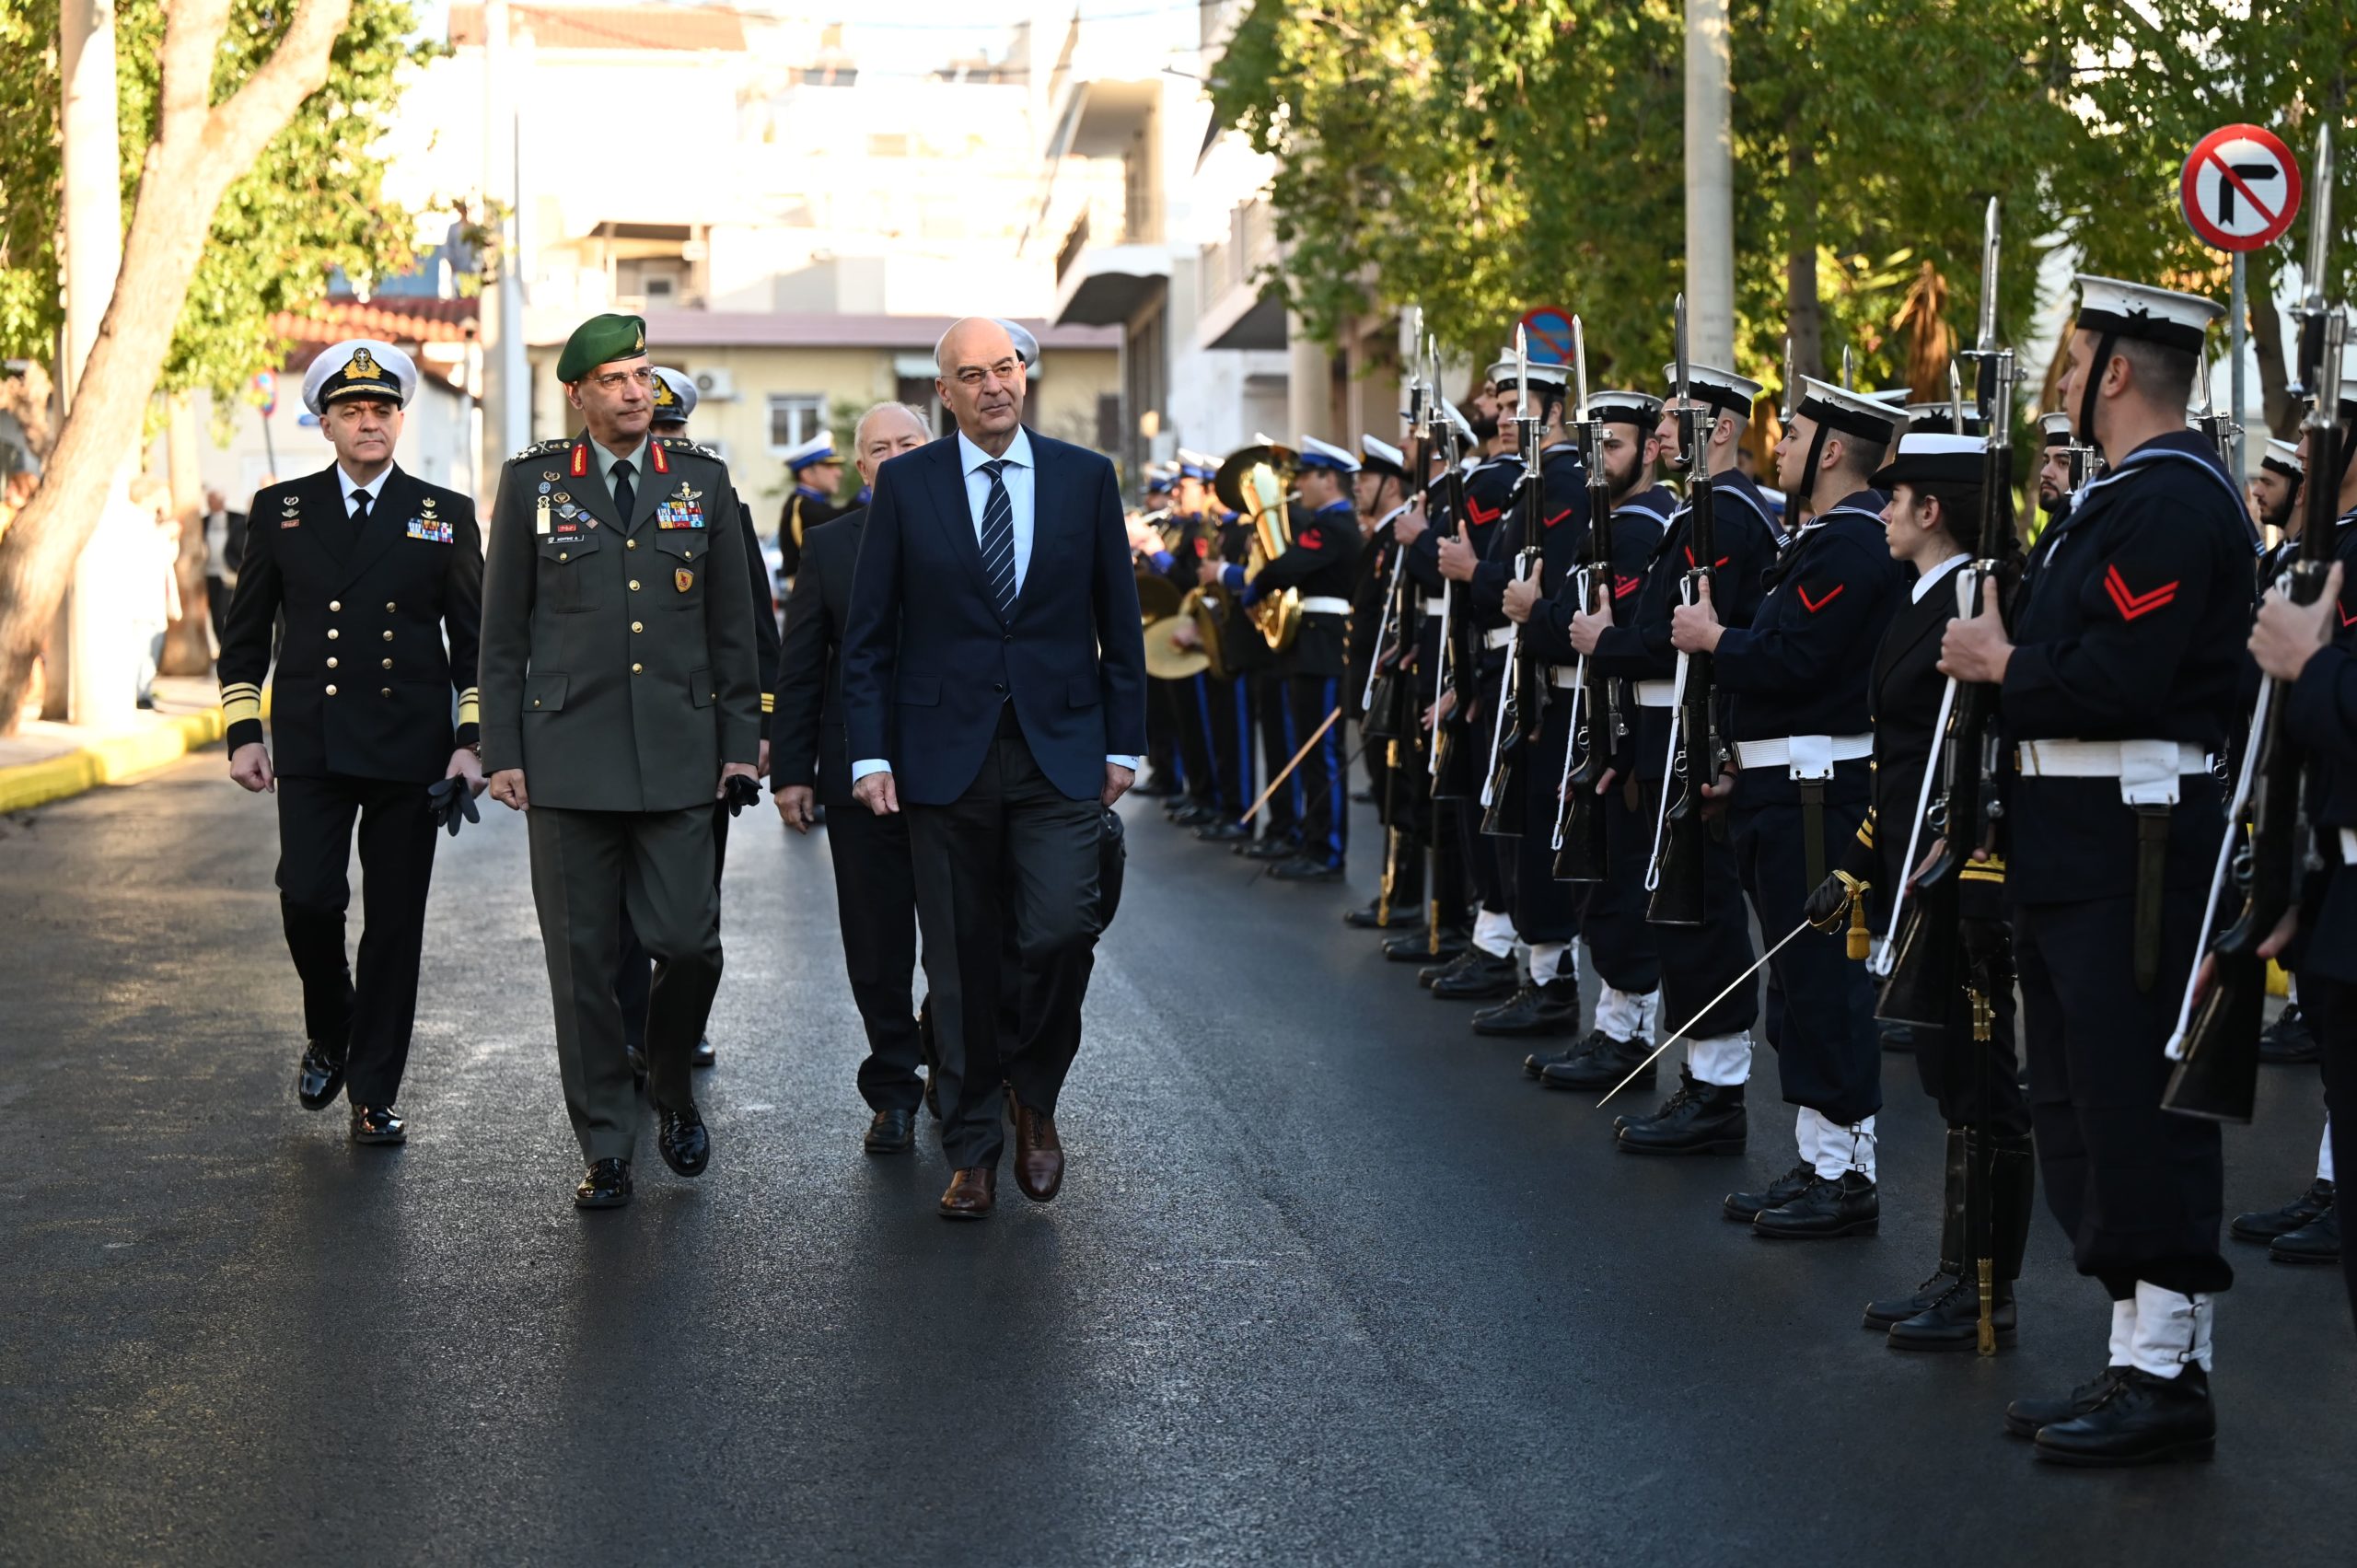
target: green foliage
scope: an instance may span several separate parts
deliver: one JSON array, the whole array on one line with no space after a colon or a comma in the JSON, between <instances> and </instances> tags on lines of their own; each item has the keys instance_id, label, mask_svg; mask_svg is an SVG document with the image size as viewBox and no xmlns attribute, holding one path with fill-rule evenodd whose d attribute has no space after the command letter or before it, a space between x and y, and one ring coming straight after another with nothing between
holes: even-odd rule
<instances>
[{"instance_id":1,"label":"green foliage","mask_svg":"<svg viewBox=\"0 0 2357 1568\"><path fill-rule=\"evenodd\" d=\"M380 191L383 165L372 149L397 105L401 66L432 57L440 46L410 38L414 19L403 0L355 0L350 21L333 47L327 81L224 198L191 287L157 389L167 392L203 387L231 395L253 371L278 364L284 344L268 328L273 313L307 308L323 297L334 268L359 281L408 266L412 215L384 203ZM60 218L58 8L53 0L0 0L0 354L48 362L63 319L55 242ZM116 14L125 222L156 122L165 0L122 0ZM235 0L212 91L219 102L269 55L292 16L268 0Z\"/></svg>"},{"instance_id":2,"label":"green foliage","mask_svg":"<svg viewBox=\"0 0 2357 1568\"><path fill-rule=\"evenodd\" d=\"M2222 262L2194 241L2176 209L2177 170L2195 138L2216 124L2245 118L2311 138L2318 107L2346 122L2347 78L2357 39L2351 0L2254 0L2240 17L2207 0L2139 0L2135 6L1981 0L1732 0L1738 367L1778 387L1782 337L1814 299L1822 311L1824 367L1854 347L1862 387L1908 381L1912 342L1900 323L1927 260L1944 285L1947 329L1968 341L1978 308L1981 222L1989 196L2003 198L2002 338L2019 344L2039 335L2035 279L2043 252L2076 246L2087 268L2223 290ZM1553 303L1585 316L1596 377L1652 383L1669 348L1669 298L1683 285L1683 6L1659 0L1260 0L1242 19L1212 87L1216 112L1280 160L1271 197L1290 253L1279 284L1317 336L1332 343L1354 314L1417 303L1450 346L1484 357L1525 308ZM2345 139L2340 212L2357 216L2357 138Z\"/></svg>"}]
</instances>

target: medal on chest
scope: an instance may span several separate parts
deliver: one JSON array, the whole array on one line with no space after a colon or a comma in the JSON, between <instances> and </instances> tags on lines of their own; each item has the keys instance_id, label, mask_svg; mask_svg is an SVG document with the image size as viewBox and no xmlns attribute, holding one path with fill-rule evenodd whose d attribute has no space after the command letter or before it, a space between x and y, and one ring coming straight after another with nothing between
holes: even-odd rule
<instances>
[{"instance_id":1,"label":"medal on chest","mask_svg":"<svg viewBox=\"0 0 2357 1568\"><path fill-rule=\"evenodd\" d=\"M701 504L702 492L693 488L683 479L677 493L659 501L655 514L658 529L700 529L707 526Z\"/></svg>"}]
</instances>

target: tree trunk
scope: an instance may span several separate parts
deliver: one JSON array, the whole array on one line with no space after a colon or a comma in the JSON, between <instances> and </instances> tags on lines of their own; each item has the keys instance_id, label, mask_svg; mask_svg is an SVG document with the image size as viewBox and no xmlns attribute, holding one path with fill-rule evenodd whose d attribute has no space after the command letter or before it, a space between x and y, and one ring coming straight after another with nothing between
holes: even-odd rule
<instances>
[{"instance_id":1,"label":"tree trunk","mask_svg":"<svg viewBox=\"0 0 2357 1568\"><path fill-rule=\"evenodd\" d=\"M229 0L166 0L157 135L146 152L117 282L37 493L0 540L0 733L14 733L29 677L76 559L94 529L123 449L138 428L222 195L291 118L299 102L325 82L330 49L349 17L352 0L300 0L288 30L268 60L220 105L209 105L213 66L228 15Z\"/></svg>"},{"instance_id":2,"label":"tree trunk","mask_svg":"<svg viewBox=\"0 0 2357 1568\"><path fill-rule=\"evenodd\" d=\"M1787 192L1787 325L1794 376L1822 377L1824 374L1823 315L1818 273L1817 204L1814 148L1796 112L1787 114L1785 124L1789 170ZM1780 389L1779 402L1789 405L1794 401L1791 389Z\"/></svg>"},{"instance_id":3,"label":"tree trunk","mask_svg":"<svg viewBox=\"0 0 2357 1568\"><path fill-rule=\"evenodd\" d=\"M211 669L213 660L207 575L208 562L198 432L190 396L185 391L169 396L165 434L171 509L181 528L174 570L182 614L168 624L158 673L179 676L203 676Z\"/></svg>"},{"instance_id":4,"label":"tree trunk","mask_svg":"<svg viewBox=\"0 0 2357 1568\"><path fill-rule=\"evenodd\" d=\"M2291 396L2282 316L2272 298L2279 270L2273 250L2265 248L2248 257L2247 296L2250 337L2259 373L2259 416L2267 430L2282 439L2293 440L2302 411L2299 401ZM2250 460L2254 463L2262 449L2253 447Z\"/></svg>"}]
</instances>

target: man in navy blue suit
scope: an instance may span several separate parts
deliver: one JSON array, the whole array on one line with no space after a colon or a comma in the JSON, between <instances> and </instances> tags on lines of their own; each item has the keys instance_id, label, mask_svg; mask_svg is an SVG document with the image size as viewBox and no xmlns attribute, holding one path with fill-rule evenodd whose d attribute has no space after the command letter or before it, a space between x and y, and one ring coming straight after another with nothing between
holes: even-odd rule
<instances>
[{"instance_id":1,"label":"man in navy blue suit","mask_svg":"<svg viewBox=\"0 0 2357 1568\"><path fill-rule=\"evenodd\" d=\"M1081 1008L1101 920L1099 872L1103 812L1132 784L1146 738L1143 628L1115 472L1106 458L1022 427L1027 365L1003 324L979 317L956 322L936 346L937 390L959 429L878 469L843 633L842 680L855 800L880 816L906 809L926 975L934 1004L942 1140L956 1173L939 1205L945 1218L981 1219L993 1209L1006 1088L1015 1094L1017 1186L1037 1202L1055 1196L1064 1167L1052 1114L1079 1043ZM1003 1051L997 1037L1003 932L1011 925L1020 955L1021 1020L1011 1047Z\"/></svg>"}]
</instances>

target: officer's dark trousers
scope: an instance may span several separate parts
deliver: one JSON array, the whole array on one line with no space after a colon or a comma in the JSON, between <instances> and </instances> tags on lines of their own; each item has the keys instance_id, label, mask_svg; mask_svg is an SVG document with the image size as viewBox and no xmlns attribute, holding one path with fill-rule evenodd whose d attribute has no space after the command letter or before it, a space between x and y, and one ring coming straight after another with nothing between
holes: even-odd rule
<instances>
[{"instance_id":1,"label":"officer's dark trousers","mask_svg":"<svg viewBox=\"0 0 2357 1568\"><path fill-rule=\"evenodd\" d=\"M944 805L905 805L924 966L932 1004L944 1151L954 1169L995 1165L1003 1148L1004 1086L1011 1085L1019 1104L1051 1114L1080 1043L1081 1011L1101 922L1102 806L1096 796L1078 801L1062 795L1040 770L1008 704L976 779L956 801ZM1005 927L1011 921L1020 958L1022 1007L1011 1055L998 1040Z\"/></svg>"},{"instance_id":2,"label":"officer's dark trousers","mask_svg":"<svg viewBox=\"0 0 2357 1568\"><path fill-rule=\"evenodd\" d=\"M425 784L410 782L281 775L277 792L281 854L277 874L285 938L303 988L306 1033L308 1039L347 1048L345 1085L352 1104L382 1108L396 1102L413 1028L424 917L436 837ZM356 970L347 964L345 928L350 895L347 875L356 820L365 917Z\"/></svg>"},{"instance_id":3,"label":"officer's dark trousers","mask_svg":"<svg viewBox=\"0 0 2357 1568\"><path fill-rule=\"evenodd\" d=\"M2133 898L2126 895L2075 903L2015 905L2013 923L2036 1145L2049 1206L2072 1239L2078 1271L2099 1279L2114 1300L2128 1299L2139 1280L2184 1294L2224 1290L2233 1277L2217 1247L2223 1202L2220 1124L2163 1111L2159 1102L2173 1066L2163 1054L2192 959L2204 893L2189 888L2165 894L2158 977L2150 992L2139 992L2134 980Z\"/></svg>"},{"instance_id":4,"label":"officer's dark trousers","mask_svg":"<svg viewBox=\"0 0 2357 1568\"><path fill-rule=\"evenodd\" d=\"M1847 959L1844 933L1803 930L1771 960L1765 1035L1777 1053L1782 1097L1786 1102L1817 1110L1831 1121L1849 1126L1882 1108L1879 1036L1874 1018L1875 993L1864 966ZM1772 946L1803 923L1803 907L1811 889L1805 849L1803 807L1796 802L1745 802L1752 773L1746 773L1732 804L1728 822L1742 878L1765 942ZM1855 800L1829 799L1823 807L1824 842L1840 846L1854 834L1864 815L1863 777Z\"/></svg>"},{"instance_id":5,"label":"officer's dark trousers","mask_svg":"<svg viewBox=\"0 0 2357 1568\"><path fill-rule=\"evenodd\" d=\"M1524 832L1517 838L1491 838L1505 877L1516 935L1527 944L1568 944L1576 939L1583 889L1553 878L1553 830L1557 819L1563 756L1570 738L1570 692L1551 692L1538 740L1516 760L1514 782L1524 796ZM1568 979L1577 972L1567 958L1558 976Z\"/></svg>"},{"instance_id":6,"label":"officer's dark trousers","mask_svg":"<svg viewBox=\"0 0 2357 1568\"><path fill-rule=\"evenodd\" d=\"M1460 729L1454 743L1463 752L1462 775L1468 788L1457 815L1462 853L1473 900L1486 912L1511 915L1512 899L1501 858L1501 846L1511 852L1511 842L1486 835L1481 829L1486 811L1480 798L1488 772L1491 744L1503 687L1503 668L1484 671L1480 683L1481 697L1474 717Z\"/></svg>"},{"instance_id":7,"label":"officer's dark trousers","mask_svg":"<svg viewBox=\"0 0 2357 1568\"><path fill-rule=\"evenodd\" d=\"M920 1037L911 1005L911 979L915 967L917 918L907 814L877 817L854 801L830 809L826 827L848 976L870 1048L858 1071L858 1089L872 1109L913 1109L922 1099Z\"/></svg>"},{"instance_id":8,"label":"officer's dark trousers","mask_svg":"<svg viewBox=\"0 0 2357 1568\"><path fill-rule=\"evenodd\" d=\"M1714 831L1704 832L1704 920L1694 927L1650 923L1661 975L1661 1027L1666 1032L1684 1027L1690 1038L1717 1040L1750 1029L1759 1018L1759 985L1756 978L1719 996L1756 959L1736 853L1730 842ZM1643 826L1648 860L1662 780L1647 780ZM1650 907L1651 895L1643 891L1643 871L1638 878L1643 907Z\"/></svg>"},{"instance_id":9,"label":"officer's dark trousers","mask_svg":"<svg viewBox=\"0 0 2357 1568\"><path fill-rule=\"evenodd\" d=\"M640 941L625 908L621 911L620 960L614 984L616 1002L622 1015L624 1038L631 1051L644 1054L652 975L652 960L644 944ZM725 803L715 802L713 811L715 889L719 889L725 870L730 815Z\"/></svg>"},{"instance_id":10,"label":"officer's dark trousers","mask_svg":"<svg viewBox=\"0 0 2357 1568\"><path fill-rule=\"evenodd\" d=\"M1264 781L1274 778L1289 761L1299 745L1285 677L1273 669L1255 671L1248 677L1252 688L1252 704L1259 727L1262 762L1258 777ZM1299 840L1306 802L1299 769L1273 792L1260 814L1264 837Z\"/></svg>"},{"instance_id":11,"label":"officer's dark trousers","mask_svg":"<svg viewBox=\"0 0 2357 1568\"><path fill-rule=\"evenodd\" d=\"M1585 887L1570 885L1575 896L1585 899L1578 916L1578 929L1586 944L1594 970L1604 984L1627 994L1643 995L1662 986L1662 967L1657 946L1658 929L1644 922L1647 895L1643 884L1651 848L1651 820L1631 805L1624 770L1602 801L1606 823L1607 878Z\"/></svg>"},{"instance_id":12,"label":"officer's dark trousers","mask_svg":"<svg viewBox=\"0 0 2357 1568\"><path fill-rule=\"evenodd\" d=\"M623 912L654 960L645 1039L650 1098L660 1107L690 1104L691 1055L705 1027L723 969L712 807L701 805L674 811L638 813L571 810L535 805L527 812L534 891L552 986L560 1067L570 1117L586 1160L633 1157L640 1116L614 989Z\"/></svg>"},{"instance_id":13,"label":"officer's dark trousers","mask_svg":"<svg viewBox=\"0 0 2357 1568\"><path fill-rule=\"evenodd\" d=\"M1207 675L1200 678L1203 687L1206 725L1210 739L1218 809L1231 821L1239 819L1257 793L1254 760L1257 734L1251 685L1243 678L1214 679Z\"/></svg>"},{"instance_id":14,"label":"officer's dark trousers","mask_svg":"<svg viewBox=\"0 0 2357 1568\"><path fill-rule=\"evenodd\" d=\"M1338 717L1309 749L1294 774L1302 806L1297 832L1306 855L1324 865L1342 865L1347 852L1349 784L1342 724ZM1339 705L1341 679L1334 676L1298 674L1286 678L1286 694L1289 706L1289 740L1296 749L1318 732Z\"/></svg>"}]
</instances>

